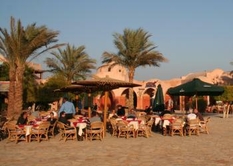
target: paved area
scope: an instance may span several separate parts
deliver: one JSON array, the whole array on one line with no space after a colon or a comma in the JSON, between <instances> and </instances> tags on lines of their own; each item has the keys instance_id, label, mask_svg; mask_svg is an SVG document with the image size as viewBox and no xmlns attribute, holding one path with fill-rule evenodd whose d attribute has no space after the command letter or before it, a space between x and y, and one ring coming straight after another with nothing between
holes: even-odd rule
<instances>
[{"instance_id":1,"label":"paved area","mask_svg":"<svg viewBox=\"0 0 233 166\"><path fill-rule=\"evenodd\" d=\"M12 142L8 143L4 140L0 142L0 166L50 166L74 166L90 166L116 166L120 165L129 166L138 166L167 165L172 166L189 165L202 165L211 166L215 165L224 166L233 166L233 114L227 119L221 118L219 114L206 114L204 117L211 116L211 120L209 124L210 130L210 135L202 134L199 136L182 137L178 136L163 136L159 133L153 133L153 136L149 138L130 138L128 139L111 137L109 134L103 141L96 140L91 142L89 141L73 141L71 140L66 142L60 141L58 136L48 141L44 141L40 143L36 142L27 143L23 142L16 144Z\"/></svg>"}]
</instances>

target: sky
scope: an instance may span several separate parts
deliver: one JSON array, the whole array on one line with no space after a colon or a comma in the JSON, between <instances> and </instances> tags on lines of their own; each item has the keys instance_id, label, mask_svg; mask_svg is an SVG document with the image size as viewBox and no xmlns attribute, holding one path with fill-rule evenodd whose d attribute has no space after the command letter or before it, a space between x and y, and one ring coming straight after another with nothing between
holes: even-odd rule
<instances>
[{"instance_id":1,"label":"sky","mask_svg":"<svg viewBox=\"0 0 233 166\"><path fill-rule=\"evenodd\" d=\"M233 0L197 0L193 1L181 0L168 0L164 1L154 0L93 0L70 0L66 1L62 0L23 0L19 1L11 0L1 0L0 17L0 27L9 29L11 15L16 19L20 19L24 27L35 22L38 26L45 25L50 29L60 31L58 38L60 43L68 43L72 45L79 46L84 45L89 56L97 60L97 66L101 66L101 57L104 51L118 53L113 43L113 34L118 33L122 34L125 28L135 29L142 28L151 35L150 41L157 46L156 50L162 53L169 61L165 63L160 63L160 67L154 67L136 68L135 79L140 80L158 79L167 80L187 75L189 73L208 71L219 68L225 71L231 71L233 67L230 63L233 59ZM45 68L44 59L52 56L48 53L34 60Z\"/></svg>"}]
</instances>

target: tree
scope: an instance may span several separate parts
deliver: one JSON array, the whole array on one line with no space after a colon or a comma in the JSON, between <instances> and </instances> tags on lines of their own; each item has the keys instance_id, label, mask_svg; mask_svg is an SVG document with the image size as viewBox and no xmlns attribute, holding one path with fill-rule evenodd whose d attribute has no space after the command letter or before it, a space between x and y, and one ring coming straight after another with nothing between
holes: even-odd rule
<instances>
[{"instance_id":1,"label":"tree","mask_svg":"<svg viewBox=\"0 0 233 166\"><path fill-rule=\"evenodd\" d=\"M157 48L153 43L148 40L151 36L149 33L140 28L135 30L127 29L124 30L123 34L115 33L113 35L114 39L114 43L117 49L118 49L118 53L114 53L104 52L102 56L103 58L102 64L103 63L111 64L111 66L120 65L124 67L128 70L128 74L129 82L133 82L134 77L136 68L140 67L151 66L155 66L159 67L160 66L160 62L165 62L168 60L159 52L154 50ZM133 90L134 89L130 88L129 95L129 108L133 108Z\"/></svg>"},{"instance_id":2,"label":"tree","mask_svg":"<svg viewBox=\"0 0 233 166\"><path fill-rule=\"evenodd\" d=\"M233 86L223 86L224 90L224 93L222 95L218 96L215 97L215 100L224 101L233 101Z\"/></svg>"},{"instance_id":3,"label":"tree","mask_svg":"<svg viewBox=\"0 0 233 166\"><path fill-rule=\"evenodd\" d=\"M62 87L67 85L66 79L63 76L59 75L54 75L48 79L45 83L46 84L42 84L38 87L38 91L36 100L36 104L43 107L44 108L49 108L49 103L51 103L55 101L59 100L59 99L62 94L63 97L64 93L60 92L54 92L55 89L60 89Z\"/></svg>"},{"instance_id":4,"label":"tree","mask_svg":"<svg viewBox=\"0 0 233 166\"><path fill-rule=\"evenodd\" d=\"M95 66L96 60L89 58L89 55L84 51L86 47L82 46L79 47L71 46L68 44L66 48L63 50L59 48L58 47L58 52L53 51L51 54L55 57L53 58L47 58L45 62L49 68L51 68L54 74L55 73L61 75L65 78L66 78L68 84L69 84L73 81L81 79L84 79L87 75L87 74L91 73L91 69L95 69Z\"/></svg>"},{"instance_id":5,"label":"tree","mask_svg":"<svg viewBox=\"0 0 233 166\"><path fill-rule=\"evenodd\" d=\"M50 30L45 26L36 26L36 23L31 24L24 28L19 19L16 24L14 17L11 17L10 24L10 32L4 28L0 28L0 52L4 58L0 57L2 61L6 62L9 68L9 78L10 82L8 96L8 110L7 115L10 116L20 113L22 109L23 87L23 74L25 69L25 65L36 57L49 50L60 46L64 44L59 44L50 46L50 44L54 43L58 41L56 38L60 32Z\"/></svg>"},{"instance_id":6,"label":"tree","mask_svg":"<svg viewBox=\"0 0 233 166\"><path fill-rule=\"evenodd\" d=\"M37 93L39 84L38 83L36 80L34 72L36 71L32 68L28 66L25 67L25 68L23 80L23 108L26 108L36 102Z\"/></svg>"},{"instance_id":7,"label":"tree","mask_svg":"<svg viewBox=\"0 0 233 166\"><path fill-rule=\"evenodd\" d=\"M6 63L2 63L0 66L0 81L9 81L9 68Z\"/></svg>"}]
</instances>

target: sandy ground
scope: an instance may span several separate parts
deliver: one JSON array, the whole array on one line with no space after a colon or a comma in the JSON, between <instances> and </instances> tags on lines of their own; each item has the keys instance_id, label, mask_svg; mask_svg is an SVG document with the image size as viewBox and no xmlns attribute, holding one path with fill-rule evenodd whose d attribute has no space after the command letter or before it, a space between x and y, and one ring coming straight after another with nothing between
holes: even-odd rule
<instances>
[{"instance_id":1,"label":"sandy ground","mask_svg":"<svg viewBox=\"0 0 233 166\"><path fill-rule=\"evenodd\" d=\"M223 119L220 114L206 114L205 117L210 116L211 120L209 124L210 134L202 134L199 136L194 136L196 135L182 137L177 135L172 137L170 136L164 136L160 133L156 132L149 138L128 138L130 139L112 137L108 134L103 141L96 140L92 141L82 141L70 140L66 142L62 141L59 141L59 135L47 141L25 143L27 142L20 142L16 144L13 142L8 143L4 140L0 142L0 166L50 166L74 166L86 166L90 165L95 166L116 166L120 165L129 166L138 166L167 165L171 166L188 165L208 165L212 166L216 165L223 166L228 166L233 165L233 114L227 119Z\"/></svg>"}]
</instances>

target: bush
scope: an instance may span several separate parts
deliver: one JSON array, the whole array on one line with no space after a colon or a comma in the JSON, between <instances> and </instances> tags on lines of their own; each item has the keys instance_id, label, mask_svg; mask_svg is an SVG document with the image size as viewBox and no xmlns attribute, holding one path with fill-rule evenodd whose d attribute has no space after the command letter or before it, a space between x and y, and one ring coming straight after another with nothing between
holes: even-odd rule
<instances>
[{"instance_id":1,"label":"bush","mask_svg":"<svg viewBox=\"0 0 233 166\"><path fill-rule=\"evenodd\" d=\"M198 111L202 113L204 113L207 107L207 101L202 98L198 98L197 105L198 103ZM194 100L194 102L195 102L195 101ZM194 103L194 105L195 105L195 104Z\"/></svg>"}]
</instances>

